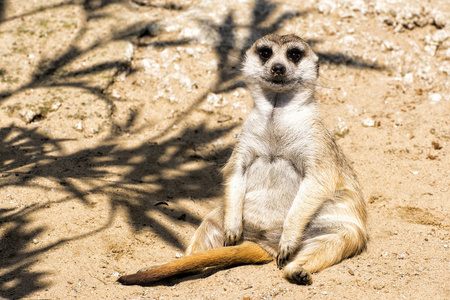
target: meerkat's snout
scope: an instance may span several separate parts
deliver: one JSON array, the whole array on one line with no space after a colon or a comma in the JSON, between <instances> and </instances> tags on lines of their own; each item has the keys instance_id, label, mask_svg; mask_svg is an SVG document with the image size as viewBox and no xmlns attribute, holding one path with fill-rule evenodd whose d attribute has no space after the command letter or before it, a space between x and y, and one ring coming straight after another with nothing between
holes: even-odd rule
<instances>
[{"instance_id":1,"label":"meerkat's snout","mask_svg":"<svg viewBox=\"0 0 450 300\"><path fill-rule=\"evenodd\" d=\"M279 77L285 75L286 71L286 67L282 64L280 63L276 63L272 66L271 70L272 76L276 78L277 77Z\"/></svg>"}]
</instances>

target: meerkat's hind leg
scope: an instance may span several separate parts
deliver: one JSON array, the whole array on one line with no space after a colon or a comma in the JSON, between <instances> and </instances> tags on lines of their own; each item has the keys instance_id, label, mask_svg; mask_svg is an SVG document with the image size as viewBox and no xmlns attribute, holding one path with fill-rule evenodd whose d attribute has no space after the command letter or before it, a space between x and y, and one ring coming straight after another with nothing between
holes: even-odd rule
<instances>
[{"instance_id":1,"label":"meerkat's hind leg","mask_svg":"<svg viewBox=\"0 0 450 300\"><path fill-rule=\"evenodd\" d=\"M365 233L355 225L344 226L335 232L315 236L304 241L302 247L291 262L286 265L283 269L284 278L299 284L312 284L312 279L311 274L320 271L337 263L344 259L360 253L365 248L366 240Z\"/></svg>"},{"instance_id":2,"label":"meerkat's hind leg","mask_svg":"<svg viewBox=\"0 0 450 300\"><path fill-rule=\"evenodd\" d=\"M212 249L222 247L224 243L223 222L223 207L218 207L209 213L204 219L194 234L188 247L186 251L186 255L201 252Z\"/></svg>"},{"instance_id":3,"label":"meerkat's hind leg","mask_svg":"<svg viewBox=\"0 0 450 300\"><path fill-rule=\"evenodd\" d=\"M284 277L290 282L302 285L308 285L312 284L312 278L311 273L307 271L301 267L298 267L295 271L291 272L288 275L285 271L284 273Z\"/></svg>"}]
</instances>

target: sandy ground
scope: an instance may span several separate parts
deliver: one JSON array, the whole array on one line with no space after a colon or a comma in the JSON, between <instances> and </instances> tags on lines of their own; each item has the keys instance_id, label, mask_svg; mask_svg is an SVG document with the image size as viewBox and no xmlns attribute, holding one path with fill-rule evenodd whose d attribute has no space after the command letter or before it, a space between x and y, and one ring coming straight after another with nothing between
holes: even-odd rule
<instances>
[{"instance_id":1,"label":"sandy ground","mask_svg":"<svg viewBox=\"0 0 450 300\"><path fill-rule=\"evenodd\" d=\"M450 4L446 1L328 1L230 1L72 0L24 1L7 0L0 3L0 297L7 299L246 299L449 299L450 132ZM299 34L313 46L322 61L317 98L321 101L324 120L357 171L368 201L370 241L367 251L314 275L312 286L298 286L285 281L274 263L211 271L206 274L174 279L150 287L122 286L116 283L118 276L179 257L202 218L223 196L220 171L230 154L253 102L238 72L241 55L256 38L271 32Z\"/></svg>"}]
</instances>

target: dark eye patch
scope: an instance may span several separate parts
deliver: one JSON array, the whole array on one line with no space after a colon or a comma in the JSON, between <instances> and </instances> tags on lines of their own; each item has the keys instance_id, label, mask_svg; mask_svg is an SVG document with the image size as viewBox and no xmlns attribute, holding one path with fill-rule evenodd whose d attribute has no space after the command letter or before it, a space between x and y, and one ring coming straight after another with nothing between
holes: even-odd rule
<instances>
[{"instance_id":1,"label":"dark eye patch","mask_svg":"<svg viewBox=\"0 0 450 300\"><path fill-rule=\"evenodd\" d=\"M273 53L271 48L267 47L262 47L257 49L257 52L260 58L263 62L267 61L272 55Z\"/></svg>"},{"instance_id":2,"label":"dark eye patch","mask_svg":"<svg viewBox=\"0 0 450 300\"><path fill-rule=\"evenodd\" d=\"M304 51L297 48L292 48L287 51L286 55L288 59L295 63L297 63L305 56L305 52Z\"/></svg>"}]
</instances>

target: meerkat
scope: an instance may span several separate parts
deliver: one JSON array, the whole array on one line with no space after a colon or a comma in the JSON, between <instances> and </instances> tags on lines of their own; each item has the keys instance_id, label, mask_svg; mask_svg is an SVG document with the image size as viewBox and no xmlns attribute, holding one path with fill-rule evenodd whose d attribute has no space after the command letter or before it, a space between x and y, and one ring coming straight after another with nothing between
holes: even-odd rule
<instances>
[{"instance_id":1,"label":"meerkat","mask_svg":"<svg viewBox=\"0 0 450 300\"><path fill-rule=\"evenodd\" d=\"M207 268L245 264L266 263L275 259L278 267L289 281L300 284L309 284L313 281L311 275L363 251L367 242L366 221L367 217L366 204L362 191L352 167L340 150L321 119L318 104L314 96L319 69L319 58L307 43L298 36L270 34L257 40L246 53L243 65L243 74L254 100L254 106L243 125L239 140L223 170L225 189L224 202L204 218L187 249L185 257L145 272L123 276L118 281L124 284L146 284L175 275Z\"/></svg>"}]
</instances>

